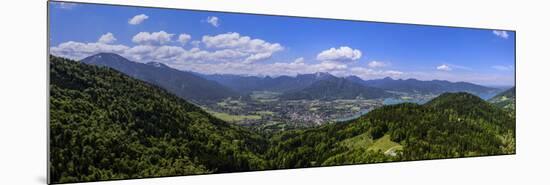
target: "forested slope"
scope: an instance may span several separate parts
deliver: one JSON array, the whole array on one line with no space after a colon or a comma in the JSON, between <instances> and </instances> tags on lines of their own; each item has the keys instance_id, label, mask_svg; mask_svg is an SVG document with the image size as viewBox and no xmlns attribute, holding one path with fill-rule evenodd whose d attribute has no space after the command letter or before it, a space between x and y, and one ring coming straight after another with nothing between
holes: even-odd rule
<instances>
[{"instance_id":1,"label":"forested slope","mask_svg":"<svg viewBox=\"0 0 550 185\"><path fill-rule=\"evenodd\" d=\"M53 183L162 176L255 170L264 168L266 161L259 156L267 148L266 139L243 128L233 126L213 117L197 107L159 88L129 77L109 68L92 66L52 56L50 60L51 81L50 86L50 133L51 179Z\"/></svg>"},{"instance_id":2,"label":"forested slope","mask_svg":"<svg viewBox=\"0 0 550 185\"><path fill-rule=\"evenodd\" d=\"M386 106L376 109L357 119L346 122L330 124L315 128L284 131L270 135L261 135L242 127L230 125L210 115L198 107L155 86L129 77L110 68L93 66L52 56L50 62L50 169L52 183L104 180L242 171L382 162L505 154L515 154L515 115L468 93L445 93L423 105L408 103Z\"/></svg>"},{"instance_id":3,"label":"forested slope","mask_svg":"<svg viewBox=\"0 0 550 185\"><path fill-rule=\"evenodd\" d=\"M271 164L279 168L288 168L330 165L366 163L392 161L429 159L506 154L515 153L515 123L514 118L497 107L484 101L476 96L466 93L446 93L424 105L408 103L387 106L377 109L358 119L347 122L328 125L318 128L283 132L276 135L271 139L272 146L268 152L268 158L272 159Z\"/></svg>"}]
</instances>

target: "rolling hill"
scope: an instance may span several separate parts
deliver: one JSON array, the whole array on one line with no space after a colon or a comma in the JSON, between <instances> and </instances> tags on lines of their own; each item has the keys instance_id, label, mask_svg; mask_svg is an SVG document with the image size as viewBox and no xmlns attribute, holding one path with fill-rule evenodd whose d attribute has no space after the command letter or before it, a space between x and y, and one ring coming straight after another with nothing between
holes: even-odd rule
<instances>
[{"instance_id":1,"label":"rolling hill","mask_svg":"<svg viewBox=\"0 0 550 185\"><path fill-rule=\"evenodd\" d=\"M468 92L474 94L483 98L487 99L493 96L500 91L499 89L487 87L466 82L451 82L443 80L439 80L423 81L415 79L405 79L407 80L400 79L396 80L388 77L381 79L367 80L363 80L357 77L352 76L347 78L358 83L368 86L375 87L386 90L391 91L404 92L408 93L431 94L441 94L447 92Z\"/></svg>"},{"instance_id":2,"label":"rolling hill","mask_svg":"<svg viewBox=\"0 0 550 185\"><path fill-rule=\"evenodd\" d=\"M423 105L408 103L386 106L376 109L357 119L342 123L331 124L316 128L281 132L271 138L272 147L270 147L267 154L271 164L278 168L289 168L349 164L446 158L489 155L510 154L515 153L515 122L512 116L478 97L467 93L445 93Z\"/></svg>"},{"instance_id":3,"label":"rolling hill","mask_svg":"<svg viewBox=\"0 0 550 185\"><path fill-rule=\"evenodd\" d=\"M323 100L346 99L355 99L359 98L364 99L383 98L392 96L392 94L388 93L384 90L372 87L368 87L343 78L335 77L331 75L316 81L310 85L305 87L302 89L285 93L281 97L282 99L291 100L295 100L306 99L311 100L318 99Z\"/></svg>"},{"instance_id":4,"label":"rolling hill","mask_svg":"<svg viewBox=\"0 0 550 185\"><path fill-rule=\"evenodd\" d=\"M387 77L382 79L364 80L356 76L347 76L340 82L352 83L361 85L363 89L370 88L373 92L369 93L375 95L371 97L387 97L381 90L386 91L430 95L438 95L447 92L466 92L474 94L485 99L489 99L501 91L500 89L487 87L467 82L451 82L443 80L438 80L424 81L413 79L394 79ZM231 75L227 74L201 75L205 78L219 83L243 94L247 94L253 91L271 91L283 93L296 93L291 96L300 97L306 95L298 95L300 90L304 90L303 94L307 93L307 91L314 92L319 89L322 83L335 83L333 82L318 82L323 80L327 80L331 81L335 78L340 78L327 73L319 72L311 74L300 74L296 76L287 76L269 77ZM326 92L326 95L335 95L341 97L351 97L351 95L340 94L333 92ZM361 93L350 93L356 95Z\"/></svg>"},{"instance_id":5,"label":"rolling hill","mask_svg":"<svg viewBox=\"0 0 550 185\"><path fill-rule=\"evenodd\" d=\"M320 73L308 74L300 74L294 77L288 76L284 76L272 77L268 76L264 77L254 76L246 76L225 74L203 75L206 79L215 81L230 88L243 94L247 94L253 91L262 91L285 92L294 91L302 89L310 85L319 80L330 78L334 77L328 73L318 72Z\"/></svg>"},{"instance_id":6,"label":"rolling hill","mask_svg":"<svg viewBox=\"0 0 550 185\"><path fill-rule=\"evenodd\" d=\"M261 155L267 146L267 139L246 129L228 124L210 115L198 107L156 86L133 78L109 68L99 67L51 56L50 61L50 166L52 183L59 183L167 176L256 170L265 168L267 163Z\"/></svg>"},{"instance_id":7,"label":"rolling hill","mask_svg":"<svg viewBox=\"0 0 550 185\"><path fill-rule=\"evenodd\" d=\"M501 93L500 93L489 100L489 101L499 107L503 108L507 110L515 110L516 93L516 89L517 88L513 87L509 89Z\"/></svg>"},{"instance_id":8,"label":"rolling hill","mask_svg":"<svg viewBox=\"0 0 550 185\"><path fill-rule=\"evenodd\" d=\"M101 53L81 59L81 62L93 65L109 67L135 78L157 85L182 98L193 101L218 100L228 97L238 96L238 94L232 90L216 82L205 79L195 74L171 68L161 63L155 62L150 62L146 64L133 62L119 55L111 53Z\"/></svg>"},{"instance_id":9,"label":"rolling hill","mask_svg":"<svg viewBox=\"0 0 550 185\"><path fill-rule=\"evenodd\" d=\"M289 168L384 162L508 154L515 154L515 124L514 115L470 93L444 93L422 105L406 103L380 107L356 119L312 128L282 131L268 135L262 135L245 128L229 124L212 116L198 107L160 87L131 77L111 68L100 67L52 56L50 56L50 169L52 182L57 183L198 174ZM363 87L337 77L317 81L347 89ZM152 62L151 66L164 67ZM309 87L316 87L315 82Z\"/></svg>"}]
</instances>

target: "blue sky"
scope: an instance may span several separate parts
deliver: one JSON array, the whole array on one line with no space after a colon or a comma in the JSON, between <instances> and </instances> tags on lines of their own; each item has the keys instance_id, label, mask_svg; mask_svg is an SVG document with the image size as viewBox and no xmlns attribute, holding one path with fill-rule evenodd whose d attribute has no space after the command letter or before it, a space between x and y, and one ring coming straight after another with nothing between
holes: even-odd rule
<instances>
[{"instance_id":1,"label":"blue sky","mask_svg":"<svg viewBox=\"0 0 550 185\"><path fill-rule=\"evenodd\" d=\"M430 80L435 79L472 82L484 85L505 85L509 86L514 85L515 33L510 31L442 27L319 19L212 12L100 5L56 3L50 3L50 52L55 55L76 59L80 59L99 52L110 52L117 53L136 62L162 62L174 68L205 73L225 73L247 75L293 75L303 73L328 72L338 76L356 75L364 79L382 78L388 76L393 78Z\"/></svg>"}]
</instances>

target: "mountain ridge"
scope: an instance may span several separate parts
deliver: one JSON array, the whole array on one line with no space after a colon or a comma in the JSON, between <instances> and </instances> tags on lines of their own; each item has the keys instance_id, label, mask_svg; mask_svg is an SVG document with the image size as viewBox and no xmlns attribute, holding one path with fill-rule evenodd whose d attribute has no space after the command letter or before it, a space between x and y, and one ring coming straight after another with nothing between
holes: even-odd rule
<instances>
[{"instance_id":1,"label":"mountain ridge","mask_svg":"<svg viewBox=\"0 0 550 185\"><path fill-rule=\"evenodd\" d=\"M266 160L261 156L267 144L266 138L247 129L229 124L212 116L197 106L155 85L131 77L111 68L96 66L51 56L50 61L50 162L51 182L60 183L183 175L257 170L265 168Z\"/></svg>"},{"instance_id":2,"label":"mountain ridge","mask_svg":"<svg viewBox=\"0 0 550 185\"><path fill-rule=\"evenodd\" d=\"M216 82L205 79L192 73L178 70L158 62L151 62L144 64L131 61L119 55L111 53L97 53L99 54L92 55L81 60L82 63L109 67L133 77L147 82L155 84L183 98L195 101L216 100L222 99L228 97L238 96L238 94L230 89Z\"/></svg>"},{"instance_id":3,"label":"mountain ridge","mask_svg":"<svg viewBox=\"0 0 550 185\"><path fill-rule=\"evenodd\" d=\"M312 128L284 131L269 135L262 135L242 127L229 124L212 116L200 108L158 86L133 78L114 69L81 63L52 56L50 60L50 141L51 161L50 168L53 182L72 182L212 173L354 164L494 155L515 154L515 121L512 115L472 94L466 93L445 93L424 104L404 103L380 107L356 119Z\"/></svg>"}]
</instances>

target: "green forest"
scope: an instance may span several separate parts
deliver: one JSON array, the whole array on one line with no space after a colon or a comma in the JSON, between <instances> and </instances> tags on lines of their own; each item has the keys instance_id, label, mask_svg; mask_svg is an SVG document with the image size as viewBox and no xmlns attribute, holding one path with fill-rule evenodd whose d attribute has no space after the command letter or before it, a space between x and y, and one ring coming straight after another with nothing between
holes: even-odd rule
<instances>
[{"instance_id":1,"label":"green forest","mask_svg":"<svg viewBox=\"0 0 550 185\"><path fill-rule=\"evenodd\" d=\"M423 105L408 103L385 106L374 110L363 116L351 121L329 124L314 128L290 130L269 134L230 124L214 117L198 107L158 87L125 75L110 68L93 66L50 55L50 161L51 183L60 183L184 175L323 166L462 157L509 154L515 154L515 114L469 93L445 93Z\"/></svg>"}]
</instances>

